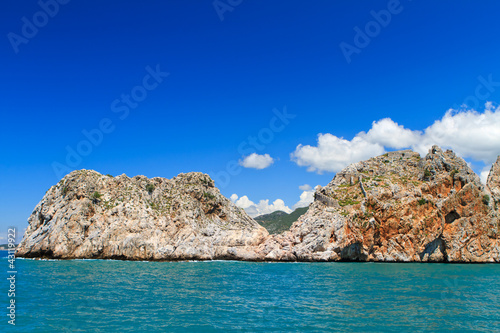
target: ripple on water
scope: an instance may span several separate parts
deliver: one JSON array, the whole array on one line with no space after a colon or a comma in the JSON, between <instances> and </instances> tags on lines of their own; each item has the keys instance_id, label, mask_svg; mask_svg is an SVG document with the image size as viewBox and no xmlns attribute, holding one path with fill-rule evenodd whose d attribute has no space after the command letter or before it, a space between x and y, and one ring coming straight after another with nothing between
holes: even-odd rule
<instances>
[{"instance_id":1,"label":"ripple on water","mask_svg":"<svg viewBox=\"0 0 500 333\"><path fill-rule=\"evenodd\" d=\"M20 260L16 262L18 271L16 299L18 306L16 331L31 332L75 331L116 332L157 331L199 332L234 331L242 332L323 331L351 332L414 331L426 332L447 331L496 331L500 325L500 300L499 265L394 264L350 263L259 263L218 261L214 262L137 262L89 260L50 261ZM5 305L8 298L2 294ZM0 262L6 267L7 261Z\"/></svg>"}]
</instances>

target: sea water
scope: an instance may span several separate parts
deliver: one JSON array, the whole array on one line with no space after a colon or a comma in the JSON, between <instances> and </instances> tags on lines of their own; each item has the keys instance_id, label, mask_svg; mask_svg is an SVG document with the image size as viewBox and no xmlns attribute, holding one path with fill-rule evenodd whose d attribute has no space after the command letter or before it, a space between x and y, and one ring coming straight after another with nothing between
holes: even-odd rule
<instances>
[{"instance_id":1,"label":"sea water","mask_svg":"<svg viewBox=\"0 0 500 333\"><path fill-rule=\"evenodd\" d=\"M0 325L0 332L286 332L491 332L500 330L500 265L356 263L262 263L223 261L201 262L137 262L102 260L57 260L53 261L16 259L15 303L16 307L15 327L8 324L8 262L4 257L0 262L0 270L3 271L0 298L3 314Z\"/></svg>"}]
</instances>

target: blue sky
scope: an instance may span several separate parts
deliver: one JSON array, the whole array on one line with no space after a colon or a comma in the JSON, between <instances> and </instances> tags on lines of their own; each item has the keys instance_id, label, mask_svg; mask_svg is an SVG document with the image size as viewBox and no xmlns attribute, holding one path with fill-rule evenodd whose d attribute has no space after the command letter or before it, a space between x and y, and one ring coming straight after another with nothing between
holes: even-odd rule
<instances>
[{"instance_id":1,"label":"blue sky","mask_svg":"<svg viewBox=\"0 0 500 333\"><path fill-rule=\"evenodd\" d=\"M277 109L296 116L254 153L271 157L273 164L261 170L243 167L227 181L218 184L224 195L248 196L251 201L282 199L290 208L299 200L300 185L326 185L335 174L335 157L324 156L327 151L342 155L341 147L318 148L318 134L323 133L350 141L361 131L370 131L373 122L386 118L408 130L423 131L444 117L447 110L465 104L481 113L489 112L470 135L481 135L481 126L499 118L495 108L500 95L500 47L498 41L500 30L497 20L500 4L495 1L313 1L217 1L192 1L59 1L57 11L53 1L6 1L0 15L1 98L0 217L0 235L11 225L24 229L28 217L47 189L60 179L53 163L66 164L67 148L76 150L86 138L82 131L92 132L104 122L108 131L90 146L91 152L68 169L94 169L101 173L172 177L182 172L202 171L215 177L228 169L228 163L243 161L239 145L269 127ZM492 135L483 160L457 143L448 143L472 162L478 172L499 152L498 136ZM374 143L387 150L396 148L374 135L359 156L377 152ZM300 145L311 145L313 157L304 153L289 157ZM347 60L342 51L341 42L358 48ZM356 27L372 36L356 45ZM473 123L482 114L468 115L457 123ZM122 97L134 93L138 102L127 105ZM494 102L487 112L484 107L486 101ZM385 20L384 24L376 23L375 15ZM157 79L147 76L156 71ZM417 148L409 138L408 146ZM326 145L339 143L332 139ZM45 6L52 15L44 14ZM390 21L381 12L390 14ZM430 142L435 135L422 141ZM462 142L472 142L468 136Z\"/></svg>"}]
</instances>

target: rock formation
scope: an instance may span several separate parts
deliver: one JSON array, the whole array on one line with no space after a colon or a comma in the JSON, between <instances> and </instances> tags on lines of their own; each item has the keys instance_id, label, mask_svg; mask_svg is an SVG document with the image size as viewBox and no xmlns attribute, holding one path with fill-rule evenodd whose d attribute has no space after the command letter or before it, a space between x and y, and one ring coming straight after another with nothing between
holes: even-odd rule
<instances>
[{"instance_id":1,"label":"rock formation","mask_svg":"<svg viewBox=\"0 0 500 333\"><path fill-rule=\"evenodd\" d=\"M487 183L486 184L490 191L495 201L498 202L500 201L500 155L497 160L493 165L487 179Z\"/></svg>"},{"instance_id":2,"label":"rock formation","mask_svg":"<svg viewBox=\"0 0 500 333\"><path fill-rule=\"evenodd\" d=\"M500 214L497 205L500 181L500 158L493 166L486 186L482 185L478 177L463 160L450 151L444 152L435 145L423 160L418 153L410 151L393 152L351 165L339 172L327 186L317 189L314 202L306 213L285 233L269 239L259 246L259 254L269 260L330 261L350 261L451 262L500 262Z\"/></svg>"},{"instance_id":3,"label":"rock formation","mask_svg":"<svg viewBox=\"0 0 500 333\"><path fill-rule=\"evenodd\" d=\"M17 251L17 256L61 258L109 258L139 260L201 260L222 259L288 261L381 261L404 262L500 262L500 157L493 166L485 186L463 160L450 151L443 151L435 145L424 158L410 150L393 152L351 165L339 172L327 186L317 188L314 201L306 213L282 234L270 235L244 212L220 194L209 177L200 173L182 174L172 179L118 176L104 176L94 171L83 170L72 172L49 190L29 218L29 226Z\"/></svg>"},{"instance_id":4,"label":"rock formation","mask_svg":"<svg viewBox=\"0 0 500 333\"><path fill-rule=\"evenodd\" d=\"M181 174L171 180L138 176L132 178L122 175L117 177L105 176L91 170L79 170L71 173L49 189L29 218L29 226L17 251L18 256L26 257L71 258L97 258L143 260L229 259L256 260L252 246L258 245L268 236L268 232L222 195L208 176L200 173Z\"/></svg>"}]
</instances>

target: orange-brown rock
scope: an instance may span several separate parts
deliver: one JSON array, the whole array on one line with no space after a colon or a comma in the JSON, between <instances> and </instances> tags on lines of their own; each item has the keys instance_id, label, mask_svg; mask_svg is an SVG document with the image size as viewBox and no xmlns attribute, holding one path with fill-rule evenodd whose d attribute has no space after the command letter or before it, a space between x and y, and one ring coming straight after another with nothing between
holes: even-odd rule
<instances>
[{"instance_id":1,"label":"orange-brown rock","mask_svg":"<svg viewBox=\"0 0 500 333\"><path fill-rule=\"evenodd\" d=\"M18 256L61 258L110 258L136 260L207 260L218 259L296 261L342 261L453 262L500 262L500 157L492 167L486 185L481 184L479 178L463 160L450 151L443 151L435 145L424 158L410 150L393 152L351 165L339 172L327 186L317 188L314 201L307 212L287 231L278 235L270 235L243 211L221 195L208 175L197 173L182 174L172 179L121 176L111 177L87 170L74 171L49 189L28 220L29 225L17 252Z\"/></svg>"},{"instance_id":2,"label":"orange-brown rock","mask_svg":"<svg viewBox=\"0 0 500 333\"><path fill-rule=\"evenodd\" d=\"M279 236L271 237L259 247L259 254L269 260L336 261L342 260L355 261L450 262L500 262L500 239L498 202L500 190L500 158L493 166L486 186L482 185L478 177L463 160L450 151L444 152L435 145L423 160L419 154L408 150L389 153L366 161L353 164L343 170L325 187L317 189L314 202L306 214L293 224L290 230Z\"/></svg>"}]
</instances>

